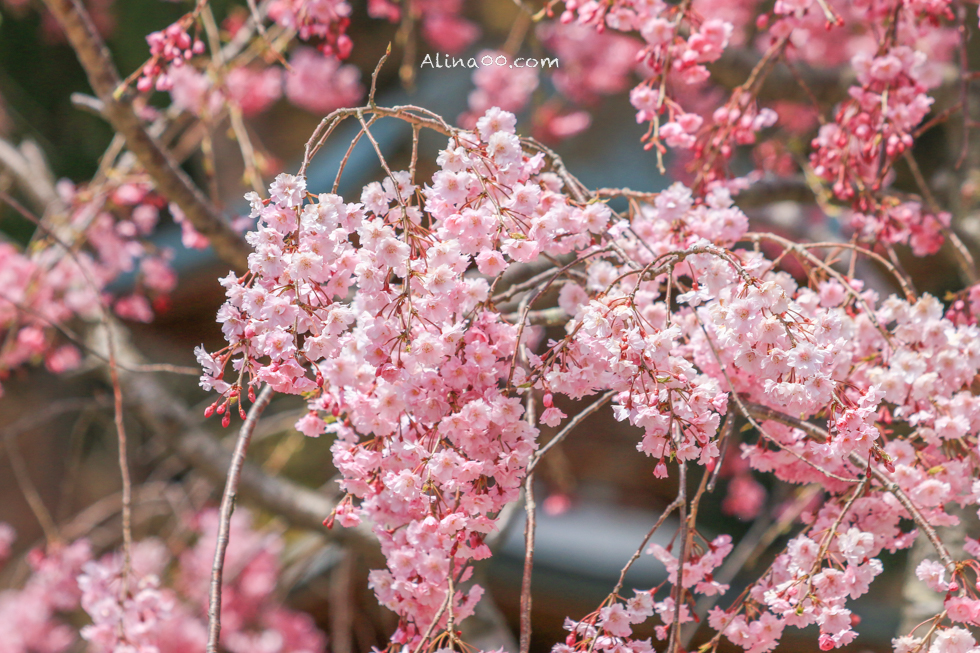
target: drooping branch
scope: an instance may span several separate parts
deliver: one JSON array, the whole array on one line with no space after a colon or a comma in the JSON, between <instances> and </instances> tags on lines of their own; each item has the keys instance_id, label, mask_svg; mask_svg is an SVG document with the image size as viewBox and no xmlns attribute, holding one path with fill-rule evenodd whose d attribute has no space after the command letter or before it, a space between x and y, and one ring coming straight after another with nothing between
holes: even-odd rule
<instances>
[{"instance_id":1,"label":"drooping branch","mask_svg":"<svg viewBox=\"0 0 980 653\"><path fill-rule=\"evenodd\" d=\"M865 470L887 491L892 494L908 513L910 517L925 534L937 552L945 567L950 571L956 568L956 564L946 546L939 537L934 528L926 519L904 491L891 479L873 465L868 463L856 453L849 455L849 461L860 469ZM813 440L823 443L830 439L830 434L820 427L805 420L795 418L758 404L743 402L748 412L758 419L772 420L802 430Z\"/></svg>"},{"instance_id":2,"label":"drooping branch","mask_svg":"<svg viewBox=\"0 0 980 653\"><path fill-rule=\"evenodd\" d=\"M250 441L258 421L274 394L271 386L265 386L249 410L248 415L240 430L239 435L228 472L220 509L220 518L211 577L209 611L209 628L207 653L217 653L221 624L222 586L225 556L229 542L230 526L242 470Z\"/></svg>"},{"instance_id":3,"label":"drooping branch","mask_svg":"<svg viewBox=\"0 0 980 653\"><path fill-rule=\"evenodd\" d=\"M216 483L223 483L234 455L221 446L213 437L200 427L199 423L184 404L152 374L122 373L120 379L126 401L135 417L184 461ZM334 509L335 503L330 497L296 484L282 477L269 476L259 467L246 462L242 467L238 490L238 495L282 517L294 526L324 533L330 533L331 538L340 541L363 541L366 533L358 529L336 529L330 532L323 523L324 518ZM114 322L118 351L121 372L143 361L129 340L123 327Z\"/></svg>"},{"instance_id":4,"label":"drooping branch","mask_svg":"<svg viewBox=\"0 0 980 653\"><path fill-rule=\"evenodd\" d=\"M149 375L134 375L124 379L128 399L133 405L133 412L182 459L216 483L223 481L232 460L232 453L224 449L208 434L199 428L186 408ZM284 478L268 476L257 466L246 463L242 467L238 492L240 496L284 518L295 526L325 533L329 530L321 523L334 507L334 502L328 497L298 485ZM359 537L355 529L337 529L330 534L335 539L346 539Z\"/></svg>"},{"instance_id":5,"label":"drooping branch","mask_svg":"<svg viewBox=\"0 0 980 653\"><path fill-rule=\"evenodd\" d=\"M158 141L148 131L128 100L115 98L115 92L121 81L108 50L98 34L89 16L78 0L45 0L45 4L60 23L103 107L103 114L115 130L124 137L127 146L154 181L158 192L176 204L184 213L195 229L208 238L220 259L238 271L247 269L247 257L251 250L242 237L235 231Z\"/></svg>"}]
</instances>

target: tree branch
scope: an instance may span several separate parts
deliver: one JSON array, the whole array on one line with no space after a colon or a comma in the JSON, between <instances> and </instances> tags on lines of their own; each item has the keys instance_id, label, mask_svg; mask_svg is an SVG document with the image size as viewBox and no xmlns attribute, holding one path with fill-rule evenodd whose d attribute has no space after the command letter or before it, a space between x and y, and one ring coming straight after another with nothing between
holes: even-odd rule
<instances>
[{"instance_id":1,"label":"tree branch","mask_svg":"<svg viewBox=\"0 0 980 653\"><path fill-rule=\"evenodd\" d=\"M108 50L95 29L87 13L77 0L44 0L45 4L62 26L86 73L93 89L103 106L103 114L115 130L124 137L128 148L155 182L157 191L179 207L196 230L208 238L220 259L240 272L247 270L247 257L251 250L245 241L229 224L155 138L151 136L129 102L115 98L114 94L121 81Z\"/></svg>"},{"instance_id":2,"label":"tree branch","mask_svg":"<svg viewBox=\"0 0 980 653\"><path fill-rule=\"evenodd\" d=\"M893 480L855 453L848 457L849 461L860 469L865 470L881 484L885 490L892 494L909 514L911 518L925 534L937 552L947 570L951 572L957 567L947 548L933 528L903 490ZM814 424L783 414L764 406L743 402L748 412L758 419L765 419L775 421L802 430L813 439L822 443L830 439L829 432Z\"/></svg>"},{"instance_id":3,"label":"tree branch","mask_svg":"<svg viewBox=\"0 0 980 653\"><path fill-rule=\"evenodd\" d=\"M831 104L846 97L847 87L854 81L854 74L849 67L845 69L831 68L813 68L801 62L794 63L795 74L785 63L780 62L774 66L767 76L758 93L758 99L765 102L780 100L807 103L811 102L811 96L806 89L819 101ZM743 84L762 58L761 53L749 48L727 48L718 61L708 65L713 81L729 89L733 89Z\"/></svg>"},{"instance_id":4,"label":"tree branch","mask_svg":"<svg viewBox=\"0 0 980 653\"><path fill-rule=\"evenodd\" d=\"M202 428L181 401L152 375L125 372L119 376L126 400L135 416L155 435L183 460L216 483L223 483L233 459L232 453L224 448ZM329 497L294 483L282 477L270 477L260 467L246 462L242 466L238 490L240 496L285 519L294 526L330 535L334 541L361 542L373 539L368 526L348 529L341 528L331 531L325 527L322 520L335 508L335 501ZM114 322L119 362L131 367L143 361L127 337L125 328Z\"/></svg>"},{"instance_id":5,"label":"tree branch","mask_svg":"<svg viewBox=\"0 0 980 653\"><path fill-rule=\"evenodd\" d=\"M48 209L50 204L58 201L53 182L46 168L43 164L43 160L32 162L28 154L33 151L35 160L41 156L37 146L29 141L22 142L19 148L0 138L0 169L8 170L14 177L33 207L41 214Z\"/></svg>"},{"instance_id":6,"label":"tree branch","mask_svg":"<svg viewBox=\"0 0 980 653\"><path fill-rule=\"evenodd\" d=\"M272 387L267 384L249 410L247 417L240 430L231 464L229 468L220 508L220 519L211 578L209 608L209 634L207 648L207 653L217 653L221 625L220 618L222 599L222 582L225 556L229 540L230 525L241 474L250 441L258 421L274 394Z\"/></svg>"}]
</instances>

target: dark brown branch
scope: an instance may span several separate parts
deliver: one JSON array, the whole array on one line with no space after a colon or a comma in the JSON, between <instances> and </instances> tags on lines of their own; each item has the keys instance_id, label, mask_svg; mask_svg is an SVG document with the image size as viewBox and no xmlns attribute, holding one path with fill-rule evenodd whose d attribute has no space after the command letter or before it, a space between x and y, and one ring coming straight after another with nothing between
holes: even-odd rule
<instances>
[{"instance_id":1,"label":"dark brown branch","mask_svg":"<svg viewBox=\"0 0 980 653\"><path fill-rule=\"evenodd\" d=\"M194 228L209 239L217 255L226 263L238 271L247 270L247 257L251 249L241 236L234 230L157 140L150 135L129 101L115 98L115 92L121 81L108 50L95 29L87 13L77 0L45 0L45 4L60 23L82 66L96 95L103 105L103 114L115 130L124 137L128 148L155 182L157 191L180 207Z\"/></svg>"}]
</instances>

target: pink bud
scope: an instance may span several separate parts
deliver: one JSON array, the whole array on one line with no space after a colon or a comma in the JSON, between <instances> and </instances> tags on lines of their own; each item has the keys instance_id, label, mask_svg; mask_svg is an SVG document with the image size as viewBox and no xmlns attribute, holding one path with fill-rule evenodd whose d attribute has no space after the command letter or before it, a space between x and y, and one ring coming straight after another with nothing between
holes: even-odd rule
<instances>
[{"instance_id":1,"label":"pink bud","mask_svg":"<svg viewBox=\"0 0 980 653\"><path fill-rule=\"evenodd\" d=\"M346 59L350 54L353 47L353 43L349 36L345 34L338 37L336 45L337 52L339 59Z\"/></svg>"}]
</instances>

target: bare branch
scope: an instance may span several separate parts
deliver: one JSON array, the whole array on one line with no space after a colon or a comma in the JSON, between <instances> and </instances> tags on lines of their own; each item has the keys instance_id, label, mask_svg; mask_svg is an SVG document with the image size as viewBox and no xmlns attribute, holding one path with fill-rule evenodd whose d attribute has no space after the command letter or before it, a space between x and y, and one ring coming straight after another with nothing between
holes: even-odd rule
<instances>
[{"instance_id":1,"label":"bare branch","mask_svg":"<svg viewBox=\"0 0 980 653\"><path fill-rule=\"evenodd\" d=\"M271 400L274 393L271 386L266 385L250 408L247 417L240 430L232 460L228 473L220 508L220 519L211 577L209 611L209 637L207 647L207 653L217 653L220 630L220 617L222 598L222 581L225 555L229 540L230 524L241 474L251 437L260 417Z\"/></svg>"},{"instance_id":2,"label":"bare branch","mask_svg":"<svg viewBox=\"0 0 980 653\"><path fill-rule=\"evenodd\" d=\"M672 512L682 505L682 498L679 493L675 500L665 508L663 512L645 536L636 551L622 569L616 585L610 595L610 597L615 597L623 587L625 581L625 577L632 565L639 559L647 544L656 531L660 528Z\"/></svg>"},{"instance_id":3,"label":"bare branch","mask_svg":"<svg viewBox=\"0 0 980 653\"><path fill-rule=\"evenodd\" d=\"M677 499L679 504L679 516L681 524L680 539L680 549L678 559L678 568L676 574L674 601L674 612L666 653L675 653L678 649L680 642L680 614L684 591L683 580L683 571L688 551L688 535L689 527L687 518L686 479L686 461L678 460L679 475L678 480L679 486Z\"/></svg>"},{"instance_id":4,"label":"bare branch","mask_svg":"<svg viewBox=\"0 0 980 653\"><path fill-rule=\"evenodd\" d=\"M525 554L520 599L520 612L519 653L529 653L532 628L531 610L532 606L531 585L533 565L536 523L536 506L533 490L534 477L532 464L528 468L524 484L526 520L525 529ZM535 399L533 391L528 391L526 398L526 411L525 418L528 424L534 426L537 420Z\"/></svg>"},{"instance_id":5,"label":"bare branch","mask_svg":"<svg viewBox=\"0 0 980 653\"><path fill-rule=\"evenodd\" d=\"M534 543L536 523L536 506L533 491L534 474L530 471L525 480L525 508L527 515L527 521L525 527L525 553L520 602L520 628L519 649L520 653L528 653L530 648L531 628L531 585L534 551Z\"/></svg>"}]
</instances>

